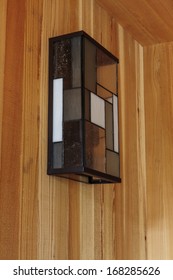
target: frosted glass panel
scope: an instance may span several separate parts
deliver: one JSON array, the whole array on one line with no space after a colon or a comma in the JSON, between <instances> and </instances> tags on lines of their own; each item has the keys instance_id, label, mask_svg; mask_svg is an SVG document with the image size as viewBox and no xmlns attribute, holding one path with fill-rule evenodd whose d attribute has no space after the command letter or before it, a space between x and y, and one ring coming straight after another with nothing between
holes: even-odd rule
<instances>
[{"instance_id":1,"label":"frosted glass panel","mask_svg":"<svg viewBox=\"0 0 173 280\"><path fill-rule=\"evenodd\" d=\"M113 95L113 110L114 126L114 151L117 152L119 151L118 142L118 97L115 95Z\"/></svg>"},{"instance_id":2,"label":"frosted glass panel","mask_svg":"<svg viewBox=\"0 0 173 280\"><path fill-rule=\"evenodd\" d=\"M91 94L91 122L95 124L104 128L105 128L105 104L104 100L100 98L96 95L92 93Z\"/></svg>"},{"instance_id":3,"label":"frosted glass panel","mask_svg":"<svg viewBox=\"0 0 173 280\"><path fill-rule=\"evenodd\" d=\"M53 142L59 142L63 140L63 138L62 131L63 133L62 125L63 107L63 79L54 79L53 82Z\"/></svg>"}]
</instances>

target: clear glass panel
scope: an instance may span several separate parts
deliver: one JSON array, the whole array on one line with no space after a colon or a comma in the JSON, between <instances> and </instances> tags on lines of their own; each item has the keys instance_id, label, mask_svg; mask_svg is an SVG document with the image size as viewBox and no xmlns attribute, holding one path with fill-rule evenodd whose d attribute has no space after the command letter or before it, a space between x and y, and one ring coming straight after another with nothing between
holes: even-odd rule
<instances>
[{"instance_id":1,"label":"clear glass panel","mask_svg":"<svg viewBox=\"0 0 173 280\"><path fill-rule=\"evenodd\" d=\"M53 132L52 139L53 137L53 142L58 142L63 140L63 132L62 125L63 107L63 79L54 79L53 82Z\"/></svg>"},{"instance_id":2,"label":"clear glass panel","mask_svg":"<svg viewBox=\"0 0 173 280\"><path fill-rule=\"evenodd\" d=\"M89 40L85 38L84 40L85 44L85 69L84 73L85 77L85 88L93 92L96 92L96 86L97 76L96 59L96 46L92 44Z\"/></svg>"},{"instance_id":3,"label":"clear glass panel","mask_svg":"<svg viewBox=\"0 0 173 280\"><path fill-rule=\"evenodd\" d=\"M111 104L107 102L106 103L106 131L106 147L111 150L113 150L113 108L112 104Z\"/></svg>"},{"instance_id":4,"label":"clear glass panel","mask_svg":"<svg viewBox=\"0 0 173 280\"><path fill-rule=\"evenodd\" d=\"M113 94L109 91L106 90L106 89L99 85L97 85L97 95L101 97L107 101L111 103L114 101L112 101L113 97Z\"/></svg>"},{"instance_id":5,"label":"clear glass panel","mask_svg":"<svg viewBox=\"0 0 173 280\"><path fill-rule=\"evenodd\" d=\"M91 94L91 122L100 126L104 128L105 128L105 101L103 99L92 93Z\"/></svg>"},{"instance_id":6,"label":"clear glass panel","mask_svg":"<svg viewBox=\"0 0 173 280\"><path fill-rule=\"evenodd\" d=\"M106 160L107 174L108 174L118 177L120 176L119 171L119 154L116 153L108 150L106 150Z\"/></svg>"},{"instance_id":7,"label":"clear glass panel","mask_svg":"<svg viewBox=\"0 0 173 280\"><path fill-rule=\"evenodd\" d=\"M54 143L53 146L53 168L63 168L64 158L63 143L64 142L60 142L58 143Z\"/></svg>"},{"instance_id":8,"label":"clear glass panel","mask_svg":"<svg viewBox=\"0 0 173 280\"><path fill-rule=\"evenodd\" d=\"M85 157L86 163L86 167L93 169L98 171L105 172L105 130L91 123L86 121L85 124L85 149L86 153Z\"/></svg>"},{"instance_id":9,"label":"clear glass panel","mask_svg":"<svg viewBox=\"0 0 173 280\"><path fill-rule=\"evenodd\" d=\"M115 95L113 95L113 114L114 130L114 150L115 152L119 152L119 143L118 128L118 97Z\"/></svg>"},{"instance_id":10,"label":"clear glass panel","mask_svg":"<svg viewBox=\"0 0 173 280\"><path fill-rule=\"evenodd\" d=\"M70 167L81 166L82 164L82 128L81 121L66 121L68 122L64 122L64 167Z\"/></svg>"},{"instance_id":11,"label":"clear glass panel","mask_svg":"<svg viewBox=\"0 0 173 280\"><path fill-rule=\"evenodd\" d=\"M116 84L116 62L105 53L102 50L98 49L97 52L97 82L105 88L114 93L117 93Z\"/></svg>"},{"instance_id":12,"label":"clear glass panel","mask_svg":"<svg viewBox=\"0 0 173 280\"><path fill-rule=\"evenodd\" d=\"M81 89L79 88L77 89L65 90L64 93L64 121L74 120L81 119L82 112L81 111Z\"/></svg>"}]
</instances>

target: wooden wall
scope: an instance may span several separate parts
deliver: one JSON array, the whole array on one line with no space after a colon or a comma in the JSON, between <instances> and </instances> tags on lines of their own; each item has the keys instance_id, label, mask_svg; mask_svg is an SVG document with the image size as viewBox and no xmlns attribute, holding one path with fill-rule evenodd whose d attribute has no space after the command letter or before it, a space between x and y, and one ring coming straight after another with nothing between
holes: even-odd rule
<instances>
[{"instance_id":1,"label":"wooden wall","mask_svg":"<svg viewBox=\"0 0 173 280\"><path fill-rule=\"evenodd\" d=\"M171 128L171 113L166 118L166 109L171 110L171 93L166 99L163 107L161 107L165 89L171 89L171 82L166 83L164 77L160 79L163 60L161 56L163 49L151 48L144 49L117 23L115 18L95 0L69 0L65 1L57 0L0 0L1 7L0 14L1 33L0 50L0 61L2 66L0 70L0 151L1 157L0 168L0 259L143 259L156 257L153 251L157 245L160 252L159 257L171 257L171 251L168 247L171 241L171 169L166 170L163 177L160 171L159 181L156 174L163 168L167 161L171 163L171 155L168 148L160 151L159 138L160 128L162 135L162 148L171 141L171 131L164 125L168 121ZM48 70L48 38L54 36L83 29L106 47L120 59L120 120L121 168L122 183L114 185L87 185L46 175L47 163L47 132ZM164 113L161 120L161 127L156 125L157 116L162 108ZM171 63L167 57L168 74L171 75ZM152 52L156 53L156 60L151 60ZM161 248L156 244L156 240L162 240ZM164 139L162 128L169 134ZM164 190L163 186L165 182L170 186ZM144 71L149 63L150 72ZM158 170L151 168L156 162ZM165 240L167 240L167 249L163 248ZM156 219L156 208L160 211ZM154 145L154 152L148 154ZM171 44L168 48L170 55L171 51ZM159 232L167 225L163 233ZM154 113L154 120L149 116ZM156 193L157 186L161 192ZM170 200L166 205L166 198ZM158 197L157 203L153 200ZM154 64L156 71L152 70ZM150 78L154 76L155 82Z\"/></svg>"},{"instance_id":2,"label":"wooden wall","mask_svg":"<svg viewBox=\"0 0 173 280\"><path fill-rule=\"evenodd\" d=\"M173 43L166 43L144 48L145 82L145 102L146 136L146 167L147 189L147 257L150 259L173 259L173 205L173 144L173 82L172 78L173 74Z\"/></svg>"}]
</instances>

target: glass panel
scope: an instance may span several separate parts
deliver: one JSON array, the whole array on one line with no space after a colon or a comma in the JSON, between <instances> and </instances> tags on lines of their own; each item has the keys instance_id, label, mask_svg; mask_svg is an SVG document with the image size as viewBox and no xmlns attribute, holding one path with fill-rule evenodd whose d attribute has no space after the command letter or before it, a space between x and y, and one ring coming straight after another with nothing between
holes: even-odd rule
<instances>
[{"instance_id":1,"label":"glass panel","mask_svg":"<svg viewBox=\"0 0 173 280\"><path fill-rule=\"evenodd\" d=\"M119 151L119 141L118 137L119 139L118 134L118 97L115 95L113 95L113 114L114 130L114 151L117 152Z\"/></svg>"},{"instance_id":2,"label":"glass panel","mask_svg":"<svg viewBox=\"0 0 173 280\"><path fill-rule=\"evenodd\" d=\"M112 104L111 104L107 102L106 103L106 147L111 150L113 150L113 108Z\"/></svg>"},{"instance_id":3,"label":"glass panel","mask_svg":"<svg viewBox=\"0 0 173 280\"><path fill-rule=\"evenodd\" d=\"M82 115L81 108L81 89L80 88L78 89L65 90L64 93L64 121L74 120L79 119L81 119L81 113Z\"/></svg>"},{"instance_id":4,"label":"glass panel","mask_svg":"<svg viewBox=\"0 0 173 280\"><path fill-rule=\"evenodd\" d=\"M64 167L71 167L78 166L82 165L82 128L81 121L67 121L69 122L64 122Z\"/></svg>"},{"instance_id":5,"label":"glass panel","mask_svg":"<svg viewBox=\"0 0 173 280\"><path fill-rule=\"evenodd\" d=\"M81 87L81 37L74 37L72 40L72 84L73 88L77 87Z\"/></svg>"},{"instance_id":6,"label":"glass panel","mask_svg":"<svg viewBox=\"0 0 173 280\"><path fill-rule=\"evenodd\" d=\"M103 49L97 48L97 65L98 67L101 66L111 65L116 63L116 61L106 53Z\"/></svg>"},{"instance_id":7,"label":"glass panel","mask_svg":"<svg viewBox=\"0 0 173 280\"><path fill-rule=\"evenodd\" d=\"M97 82L110 91L114 93L116 93L116 65L107 65L109 66L105 66L99 67L97 69Z\"/></svg>"},{"instance_id":8,"label":"glass panel","mask_svg":"<svg viewBox=\"0 0 173 280\"><path fill-rule=\"evenodd\" d=\"M116 84L116 62L105 53L101 50L97 50L97 82L101 85L106 88L110 91L114 93L117 93Z\"/></svg>"},{"instance_id":9,"label":"glass panel","mask_svg":"<svg viewBox=\"0 0 173 280\"><path fill-rule=\"evenodd\" d=\"M106 160L107 174L108 174L118 177L120 176L119 171L119 154L116 153L108 150L106 150Z\"/></svg>"},{"instance_id":10,"label":"glass panel","mask_svg":"<svg viewBox=\"0 0 173 280\"><path fill-rule=\"evenodd\" d=\"M86 161L86 167L93 169L98 171L105 172L105 130L91 123L86 121L85 124L85 134L86 132L85 139L85 145L86 153L85 157Z\"/></svg>"},{"instance_id":11,"label":"glass panel","mask_svg":"<svg viewBox=\"0 0 173 280\"><path fill-rule=\"evenodd\" d=\"M71 40L69 39L66 39L59 41L54 44L54 78L64 78L63 85L64 85L64 89L67 89L72 87L72 73L71 60L72 62L71 53Z\"/></svg>"},{"instance_id":12,"label":"glass panel","mask_svg":"<svg viewBox=\"0 0 173 280\"><path fill-rule=\"evenodd\" d=\"M58 142L60 143L54 143L53 146L53 168L61 168L63 167L64 159L63 144L63 142Z\"/></svg>"},{"instance_id":13,"label":"glass panel","mask_svg":"<svg viewBox=\"0 0 173 280\"><path fill-rule=\"evenodd\" d=\"M105 128L105 101L96 95L92 93L91 94L91 122L93 122L93 123L98 125L104 128Z\"/></svg>"},{"instance_id":14,"label":"glass panel","mask_svg":"<svg viewBox=\"0 0 173 280\"><path fill-rule=\"evenodd\" d=\"M68 89L78 87L82 86L81 85L81 37L74 37L76 38L68 39L63 39L54 43L54 78L64 78L63 83L64 81L64 89Z\"/></svg>"},{"instance_id":15,"label":"glass panel","mask_svg":"<svg viewBox=\"0 0 173 280\"><path fill-rule=\"evenodd\" d=\"M87 90L85 90L85 119L90 121L90 117L91 113L90 110L91 112L90 101L90 92Z\"/></svg>"},{"instance_id":16,"label":"glass panel","mask_svg":"<svg viewBox=\"0 0 173 280\"><path fill-rule=\"evenodd\" d=\"M106 90L106 89L99 85L97 85L97 95L101 97L107 101L111 103L112 103L112 102L113 96L112 98L113 94L111 92Z\"/></svg>"},{"instance_id":17,"label":"glass panel","mask_svg":"<svg viewBox=\"0 0 173 280\"><path fill-rule=\"evenodd\" d=\"M63 140L62 120L63 110L63 79L54 79L53 82L53 134L52 139L53 137L53 142L58 142Z\"/></svg>"},{"instance_id":18,"label":"glass panel","mask_svg":"<svg viewBox=\"0 0 173 280\"><path fill-rule=\"evenodd\" d=\"M85 88L93 92L96 92L96 81L97 77L96 70L97 72L96 63L96 49L95 45L92 44L89 40L85 38L84 40L85 44L85 72Z\"/></svg>"}]
</instances>

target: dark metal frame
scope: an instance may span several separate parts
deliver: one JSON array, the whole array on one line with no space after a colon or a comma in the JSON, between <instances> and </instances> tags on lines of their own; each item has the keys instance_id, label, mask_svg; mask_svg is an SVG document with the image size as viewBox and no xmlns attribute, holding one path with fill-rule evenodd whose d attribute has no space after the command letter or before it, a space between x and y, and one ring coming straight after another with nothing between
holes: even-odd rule
<instances>
[{"instance_id":1,"label":"dark metal frame","mask_svg":"<svg viewBox=\"0 0 173 280\"><path fill-rule=\"evenodd\" d=\"M85 116L85 90L88 90L83 86L85 85L84 76L85 61L84 60L84 38L86 38L105 53L118 64L119 62L118 58L117 58L91 37L83 31L78 31L80 32L76 32L55 37L49 39L49 86L48 109L48 156L47 175L54 175L69 178L70 174L76 174L76 175L88 177L88 183L92 184L111 183L117 183L122 182L120 178L95 170L85 167L85 121L86 123ZM53 104L53 82L52 84L53 76L53 44L58 41L64 39L70 39L77 36L81 36L82 40L81 41L81 90L82 94L81 98L82 106L82 139L83 137L82 146L83 162L83 166L76 167L54 168L52 166L53 151L52 132L53 116L52 112ZM117 71L116 83L118 84L118 71ZM117 92L118 90L118 85L117 86ZM118 92L116 94L118 97ZM71 178L74 180L76 179ZM118 70L118 65L117 68ZM120 165L119 168L120 170Z\"/></svg>"}]
</instances>

